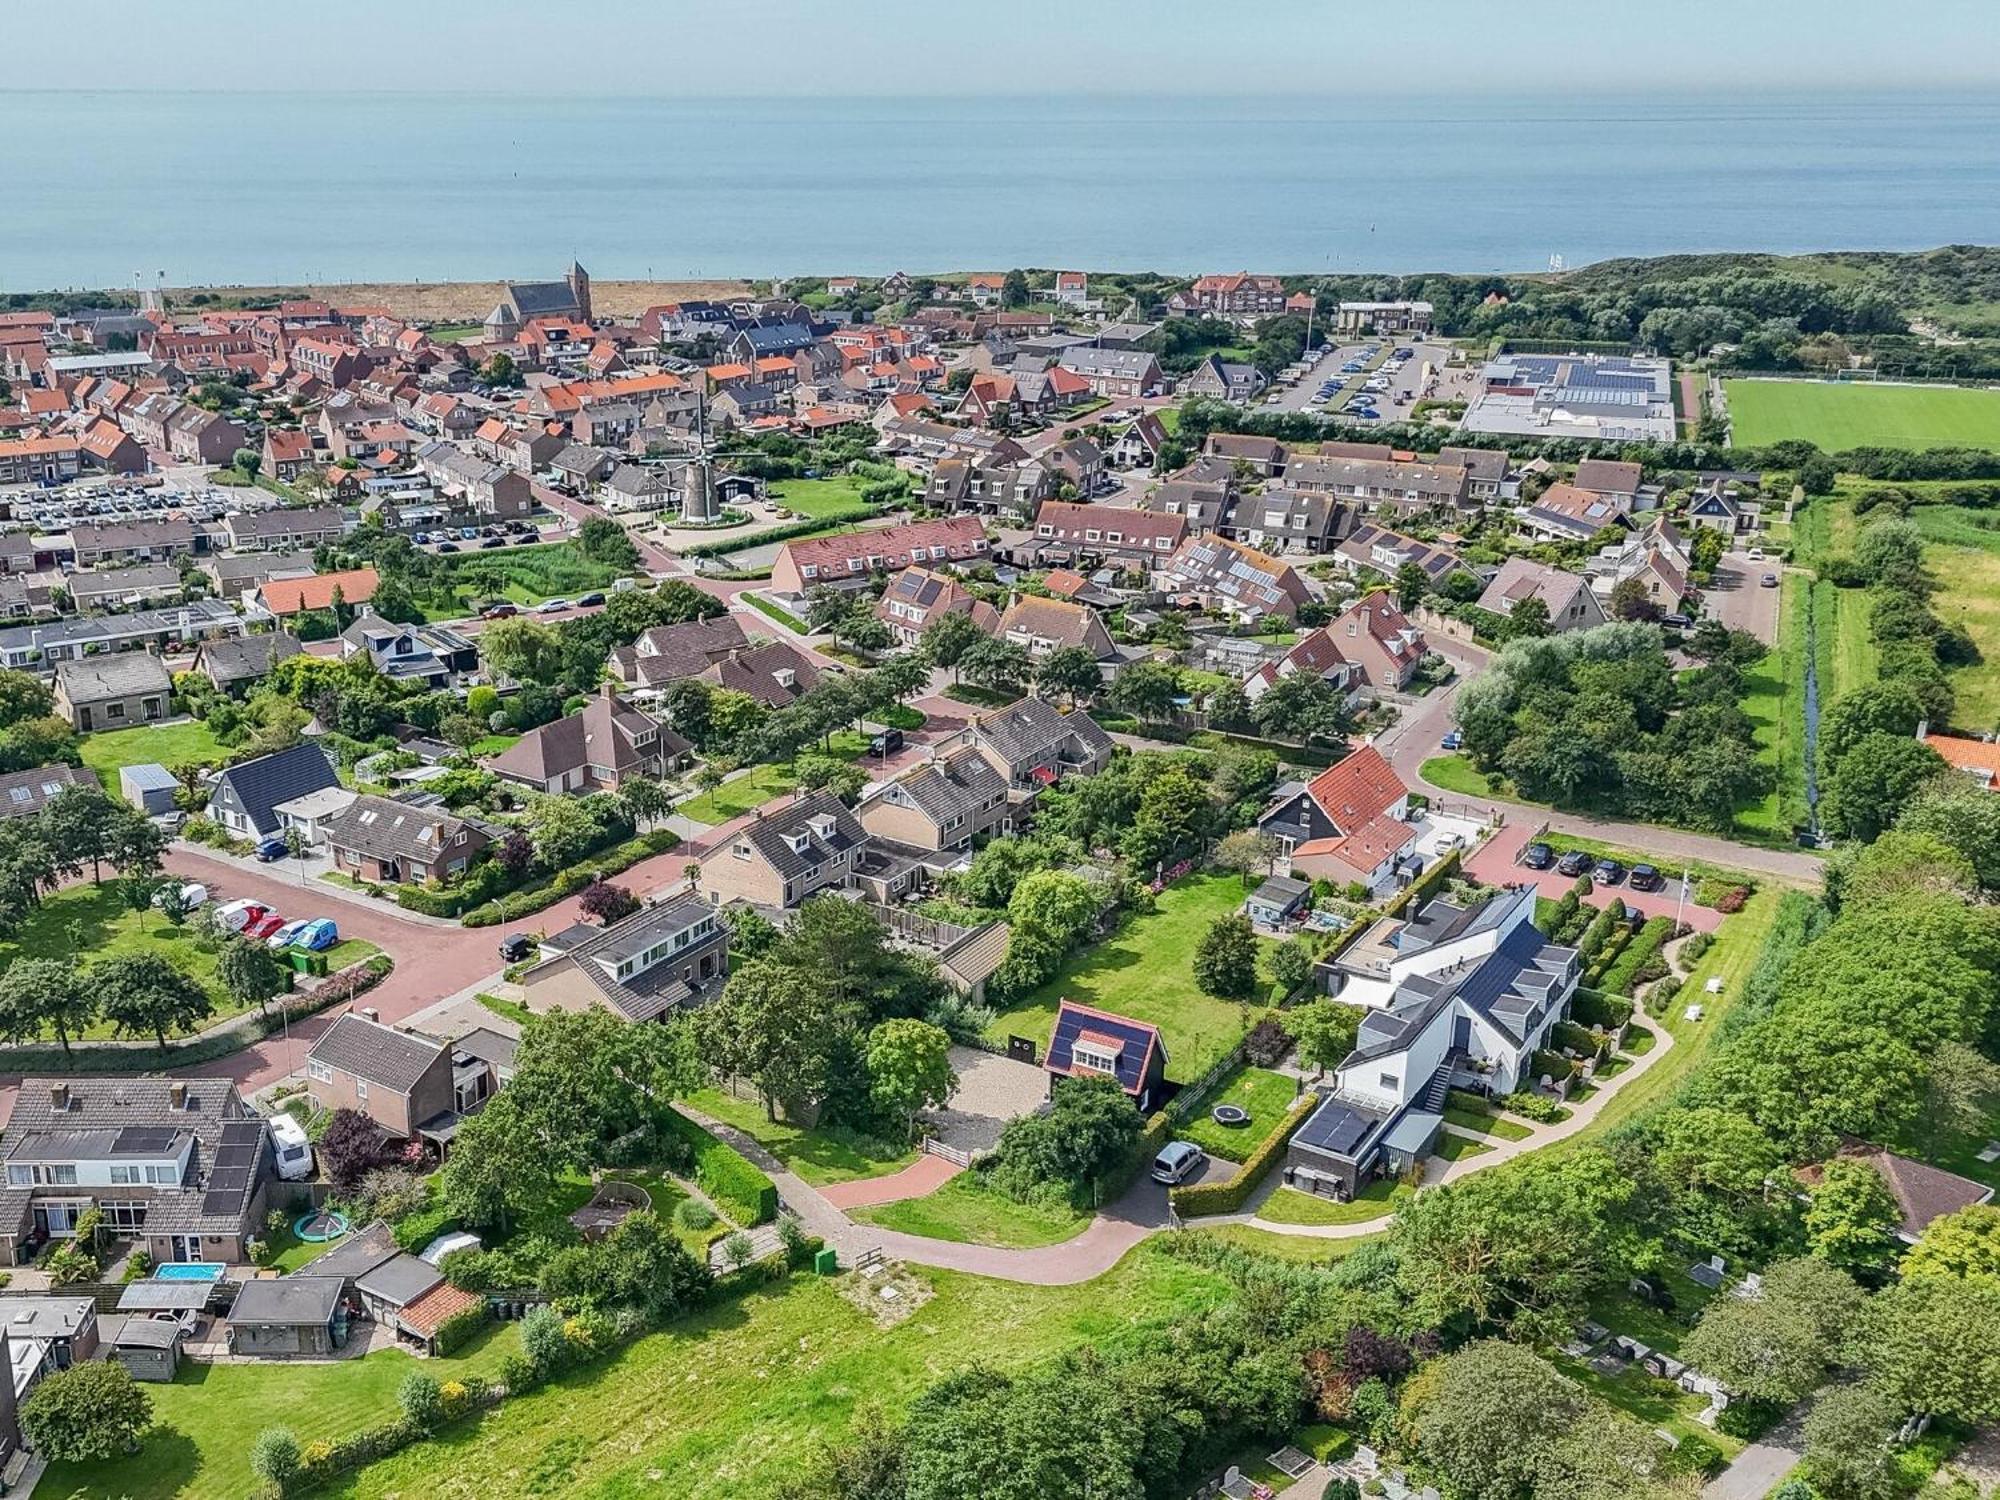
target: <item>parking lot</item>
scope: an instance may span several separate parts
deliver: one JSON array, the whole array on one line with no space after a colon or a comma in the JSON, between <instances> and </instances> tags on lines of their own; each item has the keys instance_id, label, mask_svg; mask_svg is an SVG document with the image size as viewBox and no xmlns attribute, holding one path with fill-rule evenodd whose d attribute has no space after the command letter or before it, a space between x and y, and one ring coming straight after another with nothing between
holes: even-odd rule
<instances>
[{"instance_id":1,"label":"parking lot","mask_svg":"<svg viewBox=\"0 0 2000 1500\"><path fill-rule=\"evenodd\" d=\"M199 523L217 521L233 511L252 511L274 508L282 503L279 497L258 488L163 484L144 486L99 482L76 482L61 487L13 486L0 493L0 505L13 522L43 532L62 532L77 526L180 517Z\"/></svg>"},{"instance_id":2,"label":"parking lot","mask_svg":"<svg viewBox=\"0 0 2000 1500\"><path fill-rule=\"evenodd\" d=\"M1536 872L1520 862L1521 853L1537 836L1533 823L1525 820L1505 827L1465 862L1464 871L1473 878L1490 885L1515 887L1533 883L1541 896L1558 901L1575 883L1576 875L1562 873L1555 866ZM1660 889L1648 892L1632 890L1627 876L1614 885L1600 884L1590 900L1599 907L1614 896L1646 916L1677 916L1696 931L1713 931L1722 923L1722 913L1679 899L1677 868L1664 860L1657 862L1665 882Z\"/></svg>"},{"instance_id":3,"label":"parking lot","mask_svg":"<svg viewBox=\"0 0 2000 1500\"><path fill-rule=\"evenodd\" d=\"M1328 350L1298 382L1281 387L1264 401L1282 411L1320 411L1330 415L1358 417L1320 399L1320 391L1331 383L1337 392L1351 384L1372 379L1383 381L1382 387L1371 393L1379 420L1392 421L1407 418L1410 406L1427 395L1440 394L1432 388L1439 383L1438 369L1449 356L1449 344L1412 335L1387 336L1361 343L1344 343ZM1409 356L1398 359L1395 350L1409 349ZM1363 368L1346 370L1350 364Z\"/></svg>"},{"instance_id":4,"label":"parking lot","mask_svg":"<svg viewBox=\"0 0 2000 1500\"><path fill-rule=\"evenodd\" d=\"M1712 581L1703 591L1704 612L1730 628L1748 631L1769 647L1776 644L1781 588L1761 586L1764 575L1780 573L1780 565L1774 557L1751 558L1747 550L1725 553L1717 565Z\"/></svg>"}]
</instances>

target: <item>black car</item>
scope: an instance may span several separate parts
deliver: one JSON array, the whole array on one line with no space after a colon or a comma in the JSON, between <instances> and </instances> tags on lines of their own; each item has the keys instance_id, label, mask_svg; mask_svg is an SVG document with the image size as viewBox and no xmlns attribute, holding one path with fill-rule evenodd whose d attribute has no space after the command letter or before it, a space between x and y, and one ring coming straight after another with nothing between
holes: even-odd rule
<instances>
[{"instance_id":1,"label":"black car","mask_svg":"<svg viewBox=\"0 0 2000 1500\"><path fill-rule=\"evenodd\" d=\"M1590 856L1580 851L1571 851L1562 856L1556 867L1562 875L1574 877L1589 873L1592 865L1592 860Z\"/></svg>"},{"instance_id":2,"label":"black car","mask_svg":"<svg viewBox=\"0 0 2000 1500\"><path fill-rule=\"evenodd\" d=\"M1607 857L1598 860L1591 871L1594 882L1601 885L1615 885L1625 878L1626 869L1619 861Z\"/></svg>"},{"instance_id":3,"label":"black car","mask_svg":"<svg viewBox=\"0 0 2000 1500\"><path fill-rule=\"evenodd\" d=\"M581 595L576 602L577 607L582 608L601 606L606 602L605 595L600 592L591 592Z\"/></svg>"},{"instance_id":4,"label":"black car","mask_svg":"<svg viewBox=\"0 0 2000 1500\"><path fill-rule=\"evenodd\" d=\"M511 964L523 962L536 951L536 945L532 938L525 934L516 934L504 938L499 945L499 952L504 962Z\"/></svg>"},{"instance_id":5,"label":"black car","mask_svg":"<svg viewBox=\"0 0 2000 1500\"><path fill-rule=\"evenodd\" d=\"M1629 904L1622 904L1622 916L1623 922L1631 933L1637 934L1646 922L1645 914Z\"/></svg>"},{"instance_id":6,"label":"black car","mask_svg":"<svg viewBox=\"0 0 2000 1500\"><path fill-rule=\"evenodd\" d=\"M1632 889L1640 891L1652 891L1660 889L1664 883L1663 877L1654 865L1639 863L1632 866L1629 877L1629 884Z\"/></svg>"},{"instance_id":7,"label":"black car","mask_svg":"<svg viewBox=\"0 0 2000 1500\"><path fill-rule=\"evenodd\" d=\"M878 758L882 758L900 751L904 744L904 732L898 728L890 727L873 737L870 743L870 754Z\"/></svg>"},{"instance_id":8,"label":"black car","mask_svg":"<svg viewBox=\"0 0 2000 1500\"><path fill-rule=\"evenodd\" d=\"M1522 864L1531 870L1547 870L1555 861L1554 851L1547 844L1538 842L1528 845L1522 853Z\"/></svg>"}]
</instances>

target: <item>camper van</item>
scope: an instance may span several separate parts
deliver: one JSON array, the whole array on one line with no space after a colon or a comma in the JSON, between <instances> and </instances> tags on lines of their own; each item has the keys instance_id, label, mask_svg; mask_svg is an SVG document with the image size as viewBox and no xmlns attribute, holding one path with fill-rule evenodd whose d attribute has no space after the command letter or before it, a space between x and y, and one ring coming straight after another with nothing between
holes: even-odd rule
<instances>
[{"instance_id":1,"label":"camper van","mask_svg":"<svg viewBox=\"0 0 2000 1500\"><path fill-rule=\"evenodd\" d=\"M290 1181L304 1180L313 1176L314 1166L312 1147L304 1127L295 1117L287 1113L279 1113L269 1118L268 1125L273 1144L277 1170L282 1179Z\"/></svg>"}]
</instances>

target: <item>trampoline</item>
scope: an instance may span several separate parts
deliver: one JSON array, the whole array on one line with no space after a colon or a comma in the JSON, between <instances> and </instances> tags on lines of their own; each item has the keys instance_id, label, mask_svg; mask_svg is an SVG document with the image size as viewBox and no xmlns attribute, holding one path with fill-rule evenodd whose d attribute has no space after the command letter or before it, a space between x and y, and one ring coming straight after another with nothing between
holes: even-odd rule
<instances>
[{"instance_id":1,"label":"trampoline","mask_svg":"<svg viewBox=\"0 0 2000 1500\"><path fill-rule=\"evenodd\" d=\"M329 1210L318 1210L300 1216L293 1224L293 1232L300 1241L307 1243L322 1243L342 1237L349 1231L350 1225L345 1215Z\"/></svg>"},{"instance_id":2,"label":"trampoline","mask_svg":"<svg viewBox=\"0 0 2000 1500\"><path fill-rule=\"evenodd\" d=\"M1248 1112L1241 1107L1233 1104L1218 1104L1212 1109L1211 1114L1215 1123L1228 1127L1235 1127L1247 1125L1250 1119Z\"/></svg>"}]
</instances>

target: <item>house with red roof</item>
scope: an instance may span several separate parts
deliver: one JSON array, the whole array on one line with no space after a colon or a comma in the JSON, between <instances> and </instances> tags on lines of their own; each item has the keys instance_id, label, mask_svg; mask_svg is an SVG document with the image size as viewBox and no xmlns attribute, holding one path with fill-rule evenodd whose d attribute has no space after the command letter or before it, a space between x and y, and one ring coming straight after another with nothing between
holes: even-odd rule
<instances>
[{"instance_id":1,"label":"house with red roof","mask_svg":"<svg viewBox=\"0 0 2000 1500\"><path fill-rule=\"evenodd\" d=\"M1067 1078L1109 1077L1117 1083L1144 1116L1164 1102L1165 1069L1168 1059L1166 1044L1158 1026L1064 999L1059 1003L1043 1065L1049 1077L1051 1097Z\"/></svg>"},{"instance_id":2,"label":"house with red roof","mask_svg":"<svg viewBox=\"0 0 2000 1500\"><path fill-rule=\"evenodd\" d=\"M1397 691L1406 688L1429 649L1426 637L1404 616L1393 595L1380 588L1354 602L1328 626L1343 655L1360 666L1364 683L1378 690Z\"/></svg>"},{"instance_id":3,"label":"house with red roof","mask_svg":"<svg viewBox=\"0 0 2000 1500\"><path fill-rule=\"evenodd\" d=\"M1246 699L1253 704L1282 679L1300 673L1316 675L1330 684L1345 697L1353 694L1361 684L1362 669L1342 653L1331 631L1324 627L1307 632L1290 649L1274 660L1265 662L1246 675L1242 684Z\"/></svg>"},{"instance_id":4,"label":"house with red roof","mask_svg":"<svg viewBox=\"0 0 2000 1500\"><path fill-rule=\"evenodd\" d=\"M864 581L876 573L893 573L916 564L971 563L986 559L989 548L983 525L975 516L958 516L892 527L864 530L833 536L802 538L785 543L774 565L770 584L774 592L800 594L817 585Z\"/></svg>"},{"instance_id":5,"label":"house with red roof","mask_svg":"<svg viewBox=\"0 0 2000 1500\"><path fill-rule=\"evenodd\" d=\"M379 584L379 576L373 567L320 574L301 578L273 579L266 581L258 591L258 602L272 617L283 618L305 611L325 610L332 607L336 591L345 605L357 605L371 601Z\"/></svg>"},{"instance_id":6,"label":"house with red roof","mask_svg":"<svg viewBox=\"0 0 2000 1500\"><path fill-rule=\"evenodd\" d=\"M1410 818L1409 792L1378 749L1368 744L1304 784L1283 788L1257 825L1260 831L1276 839L1293 876L1304 879L1326 878L1340 885L1360 884L1372 892L1391 884L1397 872L1398 862L1413 853L1420 830Z\"/></svg>"},{"instance_id":7,"label":"house with red roof","mask_svg":"<svg viewBox=\"0 0 2000 1500\"><path fill-rule=\"evenodd\" d=\"M1927 723L1918 727L1917 739L1940 755L1950 766L1970 777L1989 790L2000 788L2000 742L1931 732Z\"/></svg>"}]
</instances>

